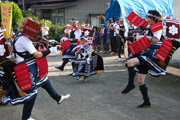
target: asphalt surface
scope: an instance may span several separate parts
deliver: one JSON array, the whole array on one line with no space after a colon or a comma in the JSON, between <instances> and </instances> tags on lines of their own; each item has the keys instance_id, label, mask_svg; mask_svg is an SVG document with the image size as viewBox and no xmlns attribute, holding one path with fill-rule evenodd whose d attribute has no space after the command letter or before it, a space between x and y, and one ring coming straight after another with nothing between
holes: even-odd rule
<instances>
[{"instance_id":1,"label":"asphalt surface","mask_svg":"<svg viewBox=\"0 0 180 120\"><path fill-rule=\"evenodd\" d=\"M124 95L121 94L121 90L123 90L127 83L127 75L128 75L126 67L124 66L125 60L118 62L117 56L111 56L107 54L100 54L103 56L105 69L105 73L98 74L90 77L86 82L79 81L75 80L78 79L69 75L72 71L71 65L69 62L66 66L64 72L59 71L54 68L62 63L60 55L53 54L48 56L49 70L49 78L52 84L59 94L66 94L70 93L71 95L70 99L66 101L59 105L51 98L43 88L38 88L38 96L31 116L37 120L180 120L180 77L172 76L168 75L164 77L155 78L150 76L147 76L146 82L150 99L152 106L149 108L138 109L136 106L142 103L142 96L140 93L137 83L137 75L135 82L136 88L128 94ZM9 104L5 106L0 106L0 120L20 120L21 118L23 105L13 106Z\"/></svg>"}]
</instances>

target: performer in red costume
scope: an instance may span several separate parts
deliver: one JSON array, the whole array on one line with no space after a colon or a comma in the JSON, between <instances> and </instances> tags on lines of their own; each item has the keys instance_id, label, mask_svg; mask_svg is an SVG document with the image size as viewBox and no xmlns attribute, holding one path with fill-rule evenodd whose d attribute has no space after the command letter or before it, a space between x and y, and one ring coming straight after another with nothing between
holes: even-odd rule
<instances>
[{"instance_id":1,"label":"performer in red costume","mask_svg":"<svg viewBox=\"0 0 180 120\"><path fill-rule=\"evenodd\" d=\"M136 70L138 73L138 81L139 87L143 97L144 102L136 107L141 108L148 107L152 106L151 105L148 95L148 88L146 87L145 80L147 73L151 73L149 74L156 77L166 75L166 68L169 62L170 57L171 57L175 50L179 48L180 44L178 41L174 41L163 40L162 34L162 27L160 27L161 29L157 29L158 27L156 26L154 30L152 26L159 25L157 26L162 25L161 21L159 19L161 16L158 11L154 10L149 10L147 14L147 20L149 24L150 25L146 28L146 35L150 42L150 47L149 47L141 52L132 56L129 59L127 64L128 68L133 68L135 65ZM164 42L164 41L168 43L171 47L170 46L170 50L167 54L167 58L166 56L165 61L162 61L157 55L157 53L159 53L161 47L163 46ZM127 86L122 92L123 93L127 93L134 88L134 75L136 74L133 74L133 77L130 73L129 78L129 82ZM166 48L164 48L165 50L168 46L166 45ZM137 42L141 40L136 41ZM135 43L134 41L133 45ZM132 70L131 70L131 71L135 72Z\"/></svg>"},{"instance_id":2,"label":"performer in red costume","mask_svg":"<svg viewBox=\"0 0 180 120\"><path fill-rule=\"evenodd\" d=\"M37 88L40 87L44 88L53 99L59 104L66 100L70 97L70 94L64 95L66 96L61 95L60 96L52 86L47 76L43 72L42 73L43 69L48 70L46 65L42 70L41 66L43 65L41 63L45 64L46 62L46 56L51 53L56 53L57 51L57 47L52 47L49 49L45 51L40 52L36 50L32 43L32 41L28 38L32 38L31 34L27 35L29 34L24 35L22 31L26 31L26 30L29 26L27 28L28 21L34 22L30 17L24 18L21 22L20 32L14 36L14 44L13 42L14 56L17 63L17 64L8 59L4 59L0 60L0 64L3 68L4 72L4 75L1 75L1 77L4 81L8 81L9 82L11 87L9 87L5 84L4 86L7 90L7 95L6 93L3 97L3 102L6 103L10 103L14 105L20 104L23 103L24 105L23 109L22 120L35 120L30 117L35 101L37 94ZM22 77L28 78L28 75L31 80L32 81L27 83L29 84L23 86L15 84L17 83L15 82L19 79L19 82L22 75L20 75L20 79L18 76L21 72L23 72L27 70L27 74ZM17 80L13 78L14 71L17 78ZM29 79L25 79L27 80L22 82L26 83ZM33 27L29 30L34 29ZM21 70L21 71L18 72L18 70ZM22 95L19 91L21 91ZM23 66L23 70L20 69L22 69Z\"/></svg>"},{"instance_id":3,"label":"performer in red costume","mask_svg":"<svg viewBox=\"0 0 180 120\"><path fill-rule=\"evenodd\" d=\"M71 43L73 43L68 47L70 48L68 48L64 51L63 52L63 56L62 58L63 62L61 66L56 67L54 68L61 70L59 71L63 71L65 66L68 62L73 60L75 59L75 55L71 53L72 49L77 45L77 41L80 39L81 33L81 29L78 28L78 20L73 18L70 22L71 22L72 26L71 26L66 29L65 28L65 33L69 33L69 38L67 40ZM72 65L73 67L73 63L72 61Z\"/></svg>"}]
</instances>

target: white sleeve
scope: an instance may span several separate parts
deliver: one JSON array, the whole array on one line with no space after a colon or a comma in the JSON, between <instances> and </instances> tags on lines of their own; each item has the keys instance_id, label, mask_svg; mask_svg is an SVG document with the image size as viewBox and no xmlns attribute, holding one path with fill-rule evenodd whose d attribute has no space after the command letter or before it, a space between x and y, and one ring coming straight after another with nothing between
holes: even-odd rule
<instances>
[{"instance_id":1,"label":"white sleeve","mask_svg":"<svg viewBox=\"0 0 180 120\"><path fill-rule=\"evenodd\" d=\"M153 37L156 37L159 41L160 39L162 34L162 30L160 30L158 31L153 33Z\"/></svg>"},{"instance_id":2,"label":"white sleeve","mask_svg":"<svg viewBox=\"0 0 180 120\"><path fill-rule=\"evenodd\" d=\"M115 30L117 35L118 33L119 35L119 30L118 29L120 28L119 25L117 25Z\"/></svg>"},{"instance_id":3,"label":"white sleeve","mask_svg":"<svg viewBox=\"0 0 180 120\"><path fill-rule=\"evenodd\" d=\"M117 25L116 22L113 26L114 27L118 26Z\"/></svg>"},{"instance_id":4,"label":"white sleeve","mask_svg":"<svg viewBox=\"0 0 180 120\"><path fill-rule=\"evenodd\" d=\"M79 31L75 31L75 32L74 35L75 33L75 38L79 40L81 35L81 30L77 30Z\"/></svg>"},{"instance_id":5,"label":"white sleeve","mask_svg":"<svg viewBox=\"0 0 180 120\"><path fill-rule=\"evenodd\" d=\"M30 39L27 38L23 40L25 41L22 43L23 48L29 52L31 54L36 53L34 52L38 52L37 51L32 42Z\"/></svg>"},{"instance_id":6,"label":"white sleeve","mask_svg":"<svg viewBox=\"0 0 180 120\"><path fill-rule=\"evenodd\" d=\"M69 31L66 29L65 28L64 33L67 33Z\"/></svg>"}]
</instances>

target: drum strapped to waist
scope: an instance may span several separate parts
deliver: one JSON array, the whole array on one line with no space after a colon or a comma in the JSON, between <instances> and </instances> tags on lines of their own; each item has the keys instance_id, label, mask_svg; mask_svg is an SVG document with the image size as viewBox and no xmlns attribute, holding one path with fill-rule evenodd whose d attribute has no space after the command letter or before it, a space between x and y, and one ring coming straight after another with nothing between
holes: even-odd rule
<instances>
[{"instance_id":1,"label":"drum strapped to waist","mask_svg":"<svg viewBox=\"0 0 180 120\"><path fill-rule=\"evenodd\" d=\"M47 76L48 72L48 65L47 58L45 57L43 57L38 59L37 58L36 63L37 64L39 71L39 80L40 80L46 76Z\"/></svg>"},{"instance_id":2,"label":"drum strapped to waist","mask_svg":"<svg viewBox=\"0 0 180 120\"><path fill-rule=\"evenodd\" d=\"M64 41L64 42L60 44L63 48L63 49L61 50L63 54L64 52L64 51L72 45L72 43L68 40Z\"/></svg>"},{"instance_id":3,"label":"drum strapped to waist","mask_svg":"<svg viewBox=\"0 0 180 120\"><path fill-rule=\"evenodd\" d=\"M26 35L28 37L33 40L35 39L40 27L40 24L32 20L28 19L26 22L26 23L22 32L22 34Z\"/></svg>"},{"instance_id":4,"label":"drum strapped to waist","mask_svg":"<svg viewBox=\"0 0 180 120\"><path fill-rule=\"evenodd\" d=\"M136 26L147 27L148 26L148 22L139 16L134 12L131 12L128 16L127 18L128 20L129 21Z\"/></svg>"},{"instance_id":5,"label":"drum strapped to waist","mask_svg":"<svg viewBox=\"0 0 180 120\"><path fill-rule=\"evenodd\" d=\"M162 22L159 22L150 26L152 33L156 32L162 29L163 29L163 27Z\"/></svg>"},{"instance_id":6,"label":"drum strapped to waist","mask_svg":"<svg viewBox=\"0 0 180 120\"><path fill-rule=\"evenodd\" d=\"M14 69L18 84L20 88L24 91L28 90L32 88L33 88L32 80L31 79L30 72L28 66L26 62L22 63L21 63L15 66ZM48 66L46 57L42 57L44 58L40 58L36 60L36 63L38 67L39 71L39 80L40 80L46 76L47 76L48 72ZM33 64L35 64L34 62Z\"/></svg>"},{"instance_id":7,"label":"drum strapped to waist","mask_svg":"<svg viewBox=\"0 0 180 120\"><path fill-rule=\"evenodd\" d=\"M168 55L171 50L171 49L173 46L171 41L164 39L161 46L156 54L156 57L163 62L165 61Z\"/></svg>"},{"instance_id":8,"label":"drum strapped to waist","mask_svg":"<svg viewBox=\"0 0 180 120\"><path fill-rule=\"evenodd\" d=\"M133 42L132 44L128 45L128 47L132 55L135 55L141 52L151 46L151 44L146 36L143 37L137 41Z\"/></svg>"},{"instance_id":9,"label":"drum strapped to waist","mask_svg":"<svg viewBox=\"0 0 180 120\"><path fill-rule=\"evenodd\" d=\"M26 63L21 63L23 64L20 64L14 67L15 74L18 82L18 84L23 91L25 91L32 88L33 87L31 79L29 72L29 70Z\"/></svg>"}]
</instances>

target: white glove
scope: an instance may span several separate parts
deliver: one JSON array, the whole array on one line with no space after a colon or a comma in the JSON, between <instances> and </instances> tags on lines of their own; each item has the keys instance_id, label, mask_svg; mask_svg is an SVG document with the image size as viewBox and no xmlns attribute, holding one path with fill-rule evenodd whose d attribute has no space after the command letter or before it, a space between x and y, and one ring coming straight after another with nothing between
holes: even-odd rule
<instances>
[{"instance_id":1,"label":"white glove","mask_svg":"<svg viewBox=\"0 0 180 120\"><path fill-rule=\"evenodd\" d=\"M73 41L73 38L70 38L67 40L72 41Z\"/></svg>"},{"instance_id":2,"label":"white glove","mask_svg":"<svg viewBox=\"0 0 180 120\"><path fill-rule=\"evenodd\" d=\"M55 42L55 40L49 40L50 43L54 44Z\"/></svg>"},{"instance_id":3,"label":"white glove","mask_svg":"<svg viewBox=\"0 0 180 120\"><path fill-rule=\"evenodd\" d=\"M147 37L150 42L152 38L152 36L145 36Z\"/></svg>"},{"instance_id":4,"label":"white glove","mask_svg":"<svg viewBox=\"0 0 180 120\"><path fill-rule=\"evenodd\" d=\"M62 37L60 41L62 43L67 40L69 39L66 37Z\"/></svg>"},{"instance_id":5,"label":"white glove","mask_svg":"<svg viewBox=\"0 0 180 120\"><path fill-rule=\"evenodd\" d=\"M90 60L91 60L88 56L87 61L87 63L90 64Z\"/></svg>"},{"instance_id":6,"label":"white glove","mask_svg":"<svg viewBox=\"0 0 180 120\"><path fill-rule=\"evenodd\" d=\"M55 53L58 54L57 50L57 46L53 47L49 48L49 49L51 53Z\"/></svg>"}]
</instances>

